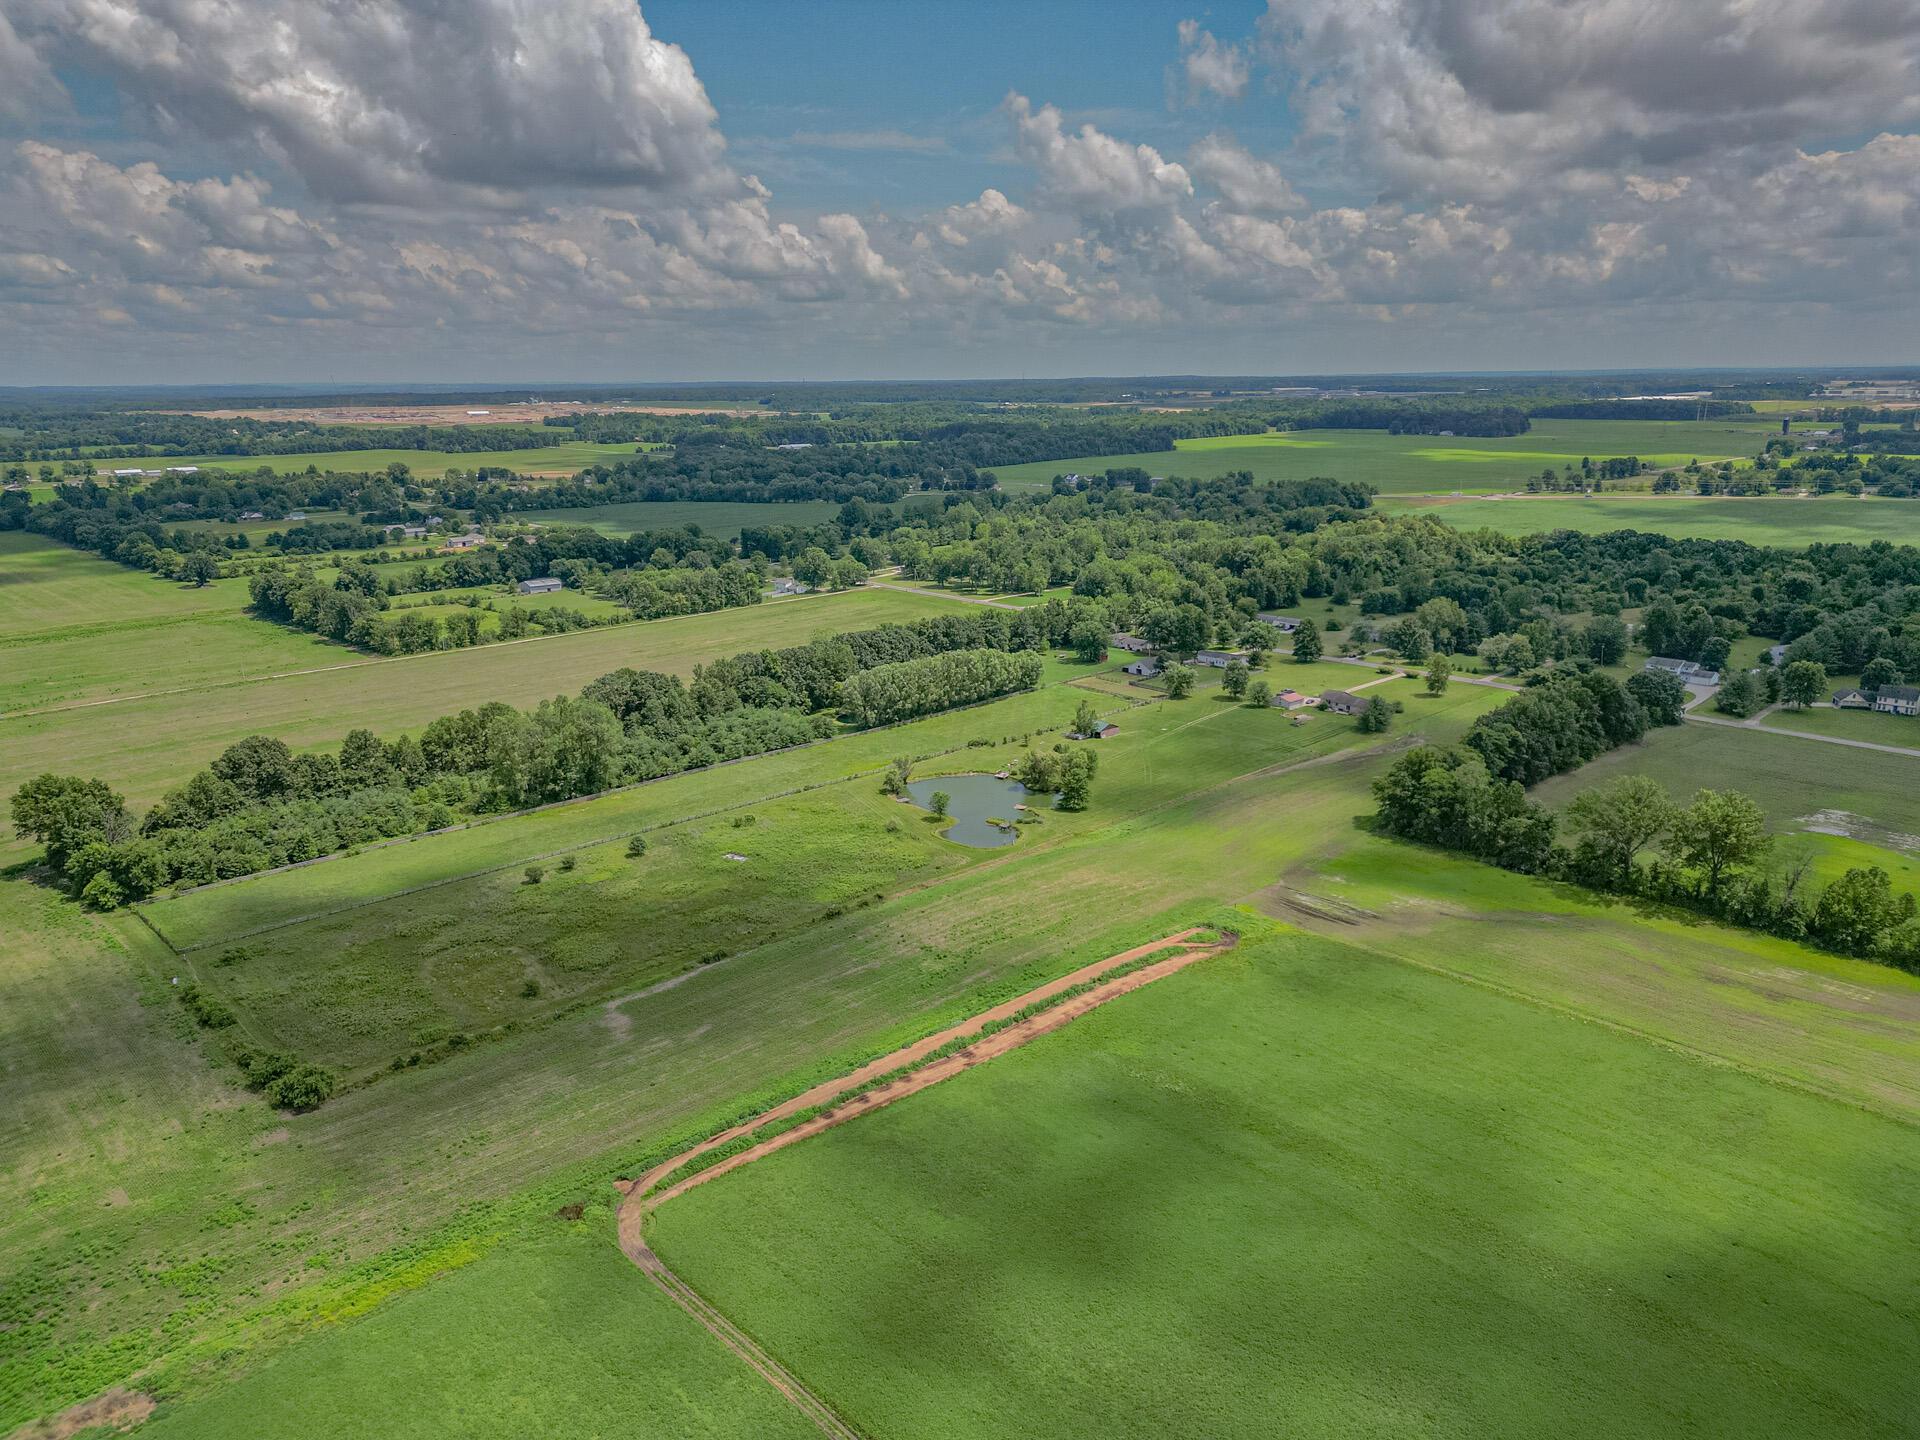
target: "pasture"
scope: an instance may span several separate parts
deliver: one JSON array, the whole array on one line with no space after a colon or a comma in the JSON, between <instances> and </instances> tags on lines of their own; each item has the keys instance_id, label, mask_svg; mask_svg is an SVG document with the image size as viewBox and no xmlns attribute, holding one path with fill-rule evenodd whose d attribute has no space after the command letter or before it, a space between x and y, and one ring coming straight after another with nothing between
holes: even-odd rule
<instances>
[{"instance_id":1,"label":"pasture","mask_svg":"<svg viewBox=\"0 0 1920 1440\"><path fill-rule=\"evenodd\" d=\"M1836 708L1825 702L1802 709L1782 708L1766 716L1760 723L1768 728L1809 733L1920 750L1920 725L1913 716L1903 716L1866 710Z\"/></svg>"},{"instance_id":2,"label":"pasture","mask_svg":"<svg viewBox=\"0 0 1920 1440\"><path fill-rule=\"evenodd\" d=\"M674 1268L868 1434L1109 1436L1427 1433L1445 1435L1760 1433L1890 1437L1908 1432L1912 1395L1906 1340L1920 1314L1907 1278L1914 1233L1906 1198L1920 1178L1920 1144L1911 1128L1319 937L1285 933L1195 966L910 1100L803 1142L666 1203L653 1219L653 1244Z\"/></svg>"},{"instance_id":3,"label":"pasture","mask_svg":"<svg viewBox=\"0 0 1920 1440\"><path fill-rule=\"evenodd\" d=\"M1660 466L1731 459L1750 460L1760 449L1768 433L1766 422L1752 418L1690 422L1539 420L1522 436L1482 438L1391 434L1383 430L1315 430L1177 440L1175 451L1106 456L999 467L993 472L1009 491L1045 490L1055 475L1136 466L1157 474L1209 479L1244 469L1261 481L1321 476L1372 484L1383 494L1490 492L1514 489L1549 465L1558 470L1583 459L1633 455Z\"/></svg>"},{"instance_id":4,"label":"pasture","mask_svg":"<svg viewBox=\"0 0 1920 1440\"><path fill-rule=\"evenodd\" d=\"M437 716L495 699L523 705L570 691L622 665L687 675L700 662L749 649L801 644L815 637L943 612L955 602L879 588L773 602L748 608L582 631L516 642L387 659L367 656L342 646L326 647L338 664L312 673L262 676L214 686L182 671L173 685L126 695L114 703L76 711L0 716L0 792L9 793L25 779L49 769L105 778L137 805L150 803L234 741L254 733L274 734L297 748L331 744L357 725L385 734L416 729ZM143 574L78 555L103 570L85 570L86 584L72 581L71 614L114 602L120 579L136 586L135 599L194 597ZM234 598L221 581L200 594L210 606ZM140 664L158 665L163 654Z\"/></svg>"},{"instance_id":5,"label":"pasture","mask_svg":"<svg viewBox=\"0 0 1920 1440\"><path fill-rule=\"evenodd\" d=\"M833 518L841 507L830 501L766 502L656 501L516 512L515 518L546 524L586 526L619 539L638 532L695 526L705 533L734 539L745 526L804 526Z\"/></svg>"},{"instance_id":6,"label":"pasture","mask_svg":"<svg viewBox=\"0 0 1920 1440\"><path fill-rule=\"evenodd\" d=\"M1515 536L1566 530L1594 533L1626 529L1664 534L1680 539L1743 540L1756 545L1797 547L1815 543L1869 543L1878 539L1906 545L1920 541L1920 508L1907 501L1861 497L1738 497L1662 496L1614 494L1586 498L1556 495L1429 501L1384 499L1380 507L1390 513L1418 513L1462 529L1489 529Z\"/></svg>"},{"instance_id":7,"label":"pasture","mask_svg":"<svg viewBox=\"0 0 1920 1440\"><path fill-rule=\"evenodd\" d=\"M242 609L248 602L246 583L238 580L215 581L204 587L168 582L35 534L0 531L0 643L23 639L34 644L74 630L159 621Z\"/></svg>"}]
</instances>

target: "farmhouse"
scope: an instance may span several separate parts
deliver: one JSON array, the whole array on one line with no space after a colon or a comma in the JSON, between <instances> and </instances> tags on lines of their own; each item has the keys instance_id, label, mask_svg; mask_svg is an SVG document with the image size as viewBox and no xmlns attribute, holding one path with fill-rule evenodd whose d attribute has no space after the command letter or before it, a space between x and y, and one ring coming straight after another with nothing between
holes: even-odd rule
<instances>
[{"instance_id":1,"label":"farmhouse","mask_svg":"<svg viewBox=\"0 0 1920 1440\"><path fill-rule=\"evenodd\" d=\"M1289 711L1299 710L1320 703L1318 698L1287 688L1272 695L1269 702L1272 706Z\"/></svg>"},{"instance_id":2,"label":"farmhouse","mask_svg":"<svg viewBox=\"0 0 1920 1440\"><path fill-rule=\"evenodd\" d=\"M541 577L520 581L517 587L518 593L526 595L554 593L564 589L563 583L560 579L551 577Z\"/></svg>"},{"instance_id":3,"label":"farmhouse","mask_svg":"<svg viewBox=\"0 0 1920 1440\"><path fill-rule=\"evenodd\" d=\"M1719 672L1704 667L1690 660L1656 656L1648 660L1644 667L1647 671L1670 673L1687 684L1718 685L1720 678Z\"/></svg>"},{"instance_id":4,"label":"farmhouse","mask_svg":"<svg viewBox=\"0 0 1920 1440\"><path fill-rule=\"evenodd\" d=\"M1150 642L1138 636L1122 632L1115 632L1109 636L1109 647L1136 653L1144 653L1154 648Z\"/></svg>"},{"instance_id":5,"label":"farmhouse","mask_svg":"<svg viewBox=\"0 0 1920 1440\"><path fill-rule=\"evenodd\" d=\"M780 577L773 580L770 585L770 593L777 597L807 594L810 587L794 579L787 577Z\"/></svg>"},{"instance_id":6,"label":"farmhouse","mask_svg":"<svg viewBox=\"0 0 1920 1440\"><path fill-rule=\"evenodd\" d=\"M1149 677L1159 674L1162 668L1159 658L1152 656L1144 656L1123 666L1123 674L1139 677Z\"/></svg>"},{"instance_id":7,"label":"farmhouse","mask_svg":"<svg viewBox=\"0 0 1920 1440\"><path fill-rule=\"evenodd\" d=\"M1920 713L1920 688L1902 685L1881 686L1875 693L1872 705L1874 711L1912 716Z\"/></svg>"},{"instance_id":8,"label":"farmhouse","mask_svg":"<svg viewBox=\"0 0 1920 1440\"><path fill-rule=\"evenodd\" d=\"M1341 690L1328 690L1319 697L1321 705L1332 713L1344 715L1358 714L1366 708L1367 700L1363 697Z\"/></svg>"},{"instance_id":9,"label":"farmhouse","mask_svg":"<svg viewBox=\"0 0 1920 1440\"><path fill-rule=\"evenodd\" d=\"M1298 630L1302 622L1300 618L1280 615L1274 612L1258 612L1255 618L1258 622L1269 626L1284 634L1291 634Z\"/></svg>"},{"instance_id":10,"label":"farmhouse","mask_svg":"<svg viewBox=\"0 0 1920 1440\"><path fill-rule=\"evenodd\" d=\"M1831 703L1834 708L1871 708L1872 701L1866 692L1860 689L1849 687L1832 692Z\"/></svg>"},{"instance_id":11,"label":"farmhouse","mask_svg":"<svg viewBox=\"0 0 1920 1440\"><path fill-rule=\"evenodd\" d=\"M1196 652L1193 659L1195 665L1223 669L1236 660L1243 664L1249 660L1250 652L1244 651L1224 651L1205 649Z\"/></svg>"}]
</instances>

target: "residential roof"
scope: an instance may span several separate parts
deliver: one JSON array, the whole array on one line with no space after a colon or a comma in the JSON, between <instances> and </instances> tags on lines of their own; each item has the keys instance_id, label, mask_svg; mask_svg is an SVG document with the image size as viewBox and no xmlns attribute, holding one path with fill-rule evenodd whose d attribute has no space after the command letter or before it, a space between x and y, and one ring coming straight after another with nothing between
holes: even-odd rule
<instances>
[{"instance_id":1,"label":"residential roof","mask_svg":"<svg viewBox=\"0 0 1920 1440\"><path fill-rule=\"evenodd\" d=\"M1903 685L1887 685L1879 688L1876 693L1877 699L1911 702L1920 701L1920 688Z\"/></svg>"},{"instance_id":2,"label":"residential roof","mask_svg":"<svg viewBox=\"0 0 1920 1440\"><path fill-rule=\"evenodd\" d=\"M1329 690L1323 692L1321 696L1322 702L1327 705L1358 704L1364 703L1358 695L1342 690Z\"/></svg>"}]
</instances>

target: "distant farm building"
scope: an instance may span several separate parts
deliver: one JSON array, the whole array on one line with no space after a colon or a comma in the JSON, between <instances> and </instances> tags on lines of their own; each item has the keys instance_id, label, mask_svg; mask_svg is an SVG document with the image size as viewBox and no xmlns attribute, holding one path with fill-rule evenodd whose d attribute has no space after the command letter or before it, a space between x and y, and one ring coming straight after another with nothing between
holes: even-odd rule
<instances>
[{"instance_id":1,"label":"distant farm building","mask_svg":"<svg viewBox=\"0 0 1920 1440\"><path fill-rule=\"evenodd\" d=\"M489 409L470 409L465 412L470 417L483 417L490 416L491 413Z\"/></svg>"},{"instance_id":2,"label":"distant farm building","mask_svg":"<svg viewBox=\"0 0 1920 1440\"><path fill-rule=\"evenodd\" d=\"M457 536L451 537L446 541L446 548L452 550L466 550L478 547L484 543L485 537L478 533L471 532Z\"/></svg>"},{"instance_id":3,"label":"distant farm building","mask_svg":"<svg viewBox=\"0 0 1920 1440\"><path fill-rule=\"evenodd\" d=\"M1858 688L1848 687L1831 692L1831 705L1836 708L1851 708L1866 709L1872 707L1872 700L1868 693Z\"/></svg>"},{"instance_id":4,"label":"distant farm building","mask_svg":"<svg viewBox=\"0 0 1920 1440\"><path fill-rule=\"evenodd\" d=\"M1236 660L1243 664L1249 660L1250 652L1244 651L1226 651L1203 649L1196 652L1193 661L1194 665L1223 669Z\"/></svg>"},{"instance_id":5,"label":"distant farm building","mask_svg":"<svg viewBox=\"0 0 1920 1440\"><path fill-rule=\"evenodd\" d=\"M1328 690L1319 697L1323 707L1333 713L1345 715L1357 714L1366 708L1367 698L1341 690Z\"/></svg>"},{"instance_id":6,"label":"distant farm building","mask_svg":"<svg viewBox=\"0 0 1920 1440\"><path fill-rule=\"evenodd\" d=\"M1319 702L1316 698L1291 689L1286 689L1273 694L1270 699L1269 704L1275 707L1290 711L1311 707Z\"/></svg>"},{"instance_id":7,"label":"distant farm building","mask_svg":"<svg viewBox=\"0 0 1920 1440\"><path fill-rule=\"evenodd\" d=\"M1119 727L1114 723L1104 720L1097 723L1090 732L1070 732L1068 738L1084 740L1088 739L1097 740L1111 738L1119 733Z\"/></svg>"},{"instance_id":8,"label":"distant farm building","mask_svg":"<svg viewBox=\"0 0 1920 1440\"><path fill-rule=\"evenodd\" d=\"M520 581L517 587L518 593L525 595L545 594L558 592L564 588L563 583L560 579L549 577L542 577Z\"/></svg>"},{"instance_id":9,"label":"distant farm building","mask_svg":"<svg viewBox=\"0 0 1920 1440\"><path fill-rule=\"evenodd\" d=\"M1297 617L1283 616L1273 612L1259 612L1255 617L1258 622L1269 626L1284 634L1291 634L1298 630L1303 621Z\"/></svg>"},{"instance_id":10,"label":"distant farm building","mask_svg":"<svg viewBox=\"0 0 1920 1440\"><path fill-rule=\"evenodd\" d=\"M770 585L770 593L776 597L802 595L809 592L810 586L789 577L780 577L773 580Z\"/></svg>"},{"instance_id":11,"label":"distant farm building","mask_svg":"<svg viewBox=\"0 0 1920 1440\"><path fill-rule=\"evenodd\" d=\"M1155 656L1144 656L1123 666L1123 674L1139 677L1150 677L1160 674L1162 667L1160 661Z\"/></svg>"},{"instance_id":12,"label":"distant farm building","mask_svg":"<svg viewBox=\"0 0 1920 1440\"><path fill-rule=\"evenodd\" d=\"M1109 647L1135 653L1148 652L1154 648L1152 644L1144 638L1124 632L1115 632L1109 636Z\"/></svg>"}]
</instances>

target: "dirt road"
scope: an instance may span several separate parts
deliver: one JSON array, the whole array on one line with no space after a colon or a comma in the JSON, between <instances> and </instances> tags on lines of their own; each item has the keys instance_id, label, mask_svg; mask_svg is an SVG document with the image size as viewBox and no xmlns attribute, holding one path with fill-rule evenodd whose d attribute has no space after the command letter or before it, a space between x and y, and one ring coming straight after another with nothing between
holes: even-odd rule
<instances>
[{"instance_id":1,"label":"dirt road","mask_svg":"<svg viewBox=\"0 0 1920 1440\"><path fill-rule=\"evenodd\" d=\"M618 1217L619 1242L624 1253L665 1293L745 1361L826 1435L851 1440L858 1434L824 1402L666 1266L644 1240L644 1222L653 1209L689 1189L860 1115L893 1103L1060 1028L1102 1004L1231 947L1235 937L1197 943L1189 930L1101 959L819 1085L663 1161L624 1186ZM667 1184L689 1160L731 1143L774 1121L820 1106L829 1107L820 1114L698 1172ZM1094 987L1023 1019L1013 1020L1024 1009L1087 984ZM978 1035L985 1026L1012 1020L1009 1024L950 1053L931 1058L950 1044ZM1104 976L1164 951L1164 957L1101 983ZM909 1072L851 1097L848 1092L904 1069Z\"/></svg>"}]
</instances>

